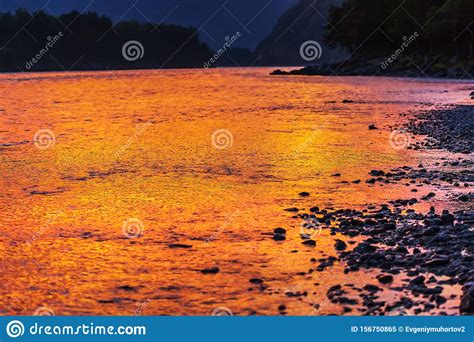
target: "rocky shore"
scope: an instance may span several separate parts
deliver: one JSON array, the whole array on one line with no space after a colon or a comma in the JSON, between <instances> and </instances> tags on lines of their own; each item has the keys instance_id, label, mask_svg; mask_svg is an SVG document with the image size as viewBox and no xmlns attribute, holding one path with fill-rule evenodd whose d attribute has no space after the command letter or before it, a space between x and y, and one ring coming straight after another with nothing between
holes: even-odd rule
<instances>
[{"instance_id":1,"label":"rocky shore","mask_svg":"<svg viewBox=\"0 0 474 342\"><path fill-rule=\"evenodd\" d=\"M293 207L294 219L311 225L314 229L328 229L331 235L341 237L335 240L334 249L338 256L318 259L314 271L323 272L332 266L337 260L345 263L344 273L356 272L366 269L378 269L377 283L366 285L362 288L355 288L353 284L337 284L327 291L328 300L341 305L345 312L351 312L354 305L362 305L361 314L375 315L429 314L449 300L459 299L459 315L474 315L474 223L473 194L469 191L474 181L473 160L474 106L457 106L422 113L398 129L424 137L421 141L413 144L410 148L423 149L441 149L462 155L448 160L435 161L434 165L413 167L403 166L389 170L372 170L365 181L369 186L383 186L390 184L413 187L414 197L406 199L396 199L381 205L368 205L364 208L321 209L315 206L305 213ZM416 196L418 184L430 185L434 190L447 191L453 194L449 199L456 209L451 211L432 206L428 212L418 212L412 208L416 203L428 202L437 195L433 193L420 197ZM388 286L400 294L396 302L388 303L380 299L378 293ZM446 287L455 285L462 286L463 295L459 298L452 294L446 294ZM301 234L302 244L313 246L317 245L317 239ZM284 231L275 231L274 240L283 240ZM442 315L448 313L437 311Z\"/></svg>"},{"instance_id":2,"label":"rocky shore","mask_svg":"<svg viewBox=\"0 0 474 342\"><path fill-rule=\"evenodd\" d=\"M402 56L386 67L386 62L387 58L377 58L366 60L352 60L341 63L307 66L303 68L289 71L285 71L280 69L274 70L270 75L293 75L316 76L382 76L405 77L426 77L441 78L464 79L469 79L474 67L471 63L463 63L453 64L452 61L440 58L434 58L411 56Z\"/></svg>"}]
</instances>

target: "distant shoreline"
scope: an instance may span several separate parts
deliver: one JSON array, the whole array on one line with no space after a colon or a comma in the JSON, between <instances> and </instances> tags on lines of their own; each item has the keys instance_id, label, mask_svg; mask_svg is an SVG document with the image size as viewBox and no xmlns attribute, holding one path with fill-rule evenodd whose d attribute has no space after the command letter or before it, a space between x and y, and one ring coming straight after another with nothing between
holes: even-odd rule
<instances>
[{"instance_id":1,"label":"distant shoreline","mask_svg":"<svg viewBox=\"0 0 474 342\"><path fill-rule=\"evenodd\" d=\"M474 64L472 61L455 63L445 58L434 56L403 56L395 60L391 60L391 64L386 61L391 59L383 57L363 60L351 60L339 63L308 66L295 70L286 71L279 69L274 70L270 75L286 75L291 76L295 75L306 76L354 76L409 77L422 77L450 79L465 79L472 80L472 75L474 72Z\"/></svg>"},{"instance_id":2,"label":"distant shoreline","mask_svg":"<svg viewBox=\"0 0 474 342\"><path fill-rule=\"evenodd\" d=\"M63 70L52 69L21 71L0 71L0 76L5 75L39 74L54 73L76 73L99 72L109 73L118 72L155 71L190 70L199 70L204 71L208 70L243 69L265 69L274 70L268 74L274 76L310 76L333 77L379 77L402 78L423 78L420 76L405 74L374 75L359 73L329 74L330 73L317 72L318 67L310 66L240 66L224 66L220 67L207 68L197 67L181 67L159 68L130 68L108 69L104 68L90 69L84 68L86 69ZM432 75L427 75L429 79L446 81L451 80L459 82L472 82L474 79L466 78L459 78L446 76ZM293 70L286 71L281 69L291 69Z\"/></svg>"},{"instance_id":3,"label":"distant shoreline","mask_svg":"<svg viewBox=\"0 0 474 342\"><path fill-rule=\"evenodd\" d=\"M244 68L253 69L266 68L270 69L279 68L298 68L303 66L227 66L207 68L201 67L191 67L187 66L185 67L171 67L155 68L151 67L129 68L117 68L113 69L101 68L89 68L68 70L54 69L28 70L29 71L11 70L0 70L0 75L5 74L18 74L41 73L49 73L53 72L57 73L80 72L107 72L130 71L143 71L150 70L154 71L171 70L207 70L230 69L240 69Z\"/></svg>"}]
</instances>

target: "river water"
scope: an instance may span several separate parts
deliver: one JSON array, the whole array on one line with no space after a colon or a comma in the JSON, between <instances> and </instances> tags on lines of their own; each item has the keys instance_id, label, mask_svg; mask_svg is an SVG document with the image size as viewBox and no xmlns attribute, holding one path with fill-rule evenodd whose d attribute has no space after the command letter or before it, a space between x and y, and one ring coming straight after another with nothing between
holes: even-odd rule
<instances>
[{"instance_id":1,"label":"river water","mask_svg":"<svg viewBox=\"0 0 474 342\"><path fill-rule=\"evenodd\" d=\"M327 301L326 289L340 283L366 284L375 280L376 272L362 271L345 275L340 262L322 272L306 273L313 265L309 259L335 255L334 237L324 230L317 238L317 247L301 246L300 224L286 208L332 207L337 208L358 208L369 203L378 204L398 198L413 198L410 188L402 186L372 186L364 183L369 170L430 163L444 154L393 148L390 126L436 104L460 103L466 98L465 82L359 77L269 77L270 69L238 69L9 74L0 75L0 241L1 259L0 314L32 314L39 308L58 315L209 315L217 310L228 310L235 315L278 315L278 306L284 304L289 315L342 314L342 308ZM268 235L277 226L288 230L286 241L276 242ZM387 288L379 295L388 302L402 295ZM456 302L450 300L441 308L448 313L457 313ZM203 274L201 270L219 266L218 274ZM419 197L434 190L427 186L419 188ZM439 196L436 205L449 207L450 203ZM248 282L253 278L264 279L263 285ZM457 286L443 293L460 294ZM306 297L287 295L307 291ZM309 197L297 196L304 191L311 193ZM369 130L371 123L380 129ZM322 307L315 312L315 303Z\"/></svg>"}]
</instances>

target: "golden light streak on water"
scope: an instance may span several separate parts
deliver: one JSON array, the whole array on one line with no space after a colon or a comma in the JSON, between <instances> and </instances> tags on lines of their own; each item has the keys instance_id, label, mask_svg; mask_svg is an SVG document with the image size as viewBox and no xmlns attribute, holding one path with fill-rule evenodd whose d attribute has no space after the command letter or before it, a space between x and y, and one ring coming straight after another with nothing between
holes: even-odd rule
<instances>
[{"instance_id":1,"label":"golden light streak on water","mask_svg":"<svg viewBox=\"0 0 474 342\"><path fill-rule=\"evenodd\" d=\"M278 313L277 306L284 303L289 314L315 315L310 303L325 303L317 314L341 313L342 308L327 302L326 289L340 282L362 284L375 277L375 273L342 275L343 265L337 265L325 272L297 275L311 268L310 259L335 254L333 237L323 231L315 248L303 247L299 241L300 222L282 209L290 207L309 208L313 206L343 208L413 197L408 188L369 186L364 183L369 171L429 161L437 155L407 150L394 150L389 143L390 130L367 130L371 123L381 128L399 121L398 113L427 107L433 103L459 102L464 84L376 78L269 77L269 69L223 69L203 71L190 70L20 74L0 75L0 210L0 245L2 260L0 314L31 314L39 307L48 306L58 315L106 314L131 315L140 307L141 314L210 315L216 307L227 307L236 315ZM54 131L55 145L39 150L31 140L40 128ZM232 134L232 145L223 149L216 148L211 141L212 133L223 128ZM124 236L122 225L130 218L143 222L143 234L135 238ZM267 234L280 225L289 231L286 242L275 242ZM308 291L310 295L302 300L288 298L284 293L294 289ZM255 277L263 278L268 288L264 291L248 282ZM215 266L221 269L216 275L202 274L199 270ZM193 248L169 248L169 244L186 244ZM300 191L311 192L310 198L298 198ZM383 296L390 298L394 294L388 290ZM342 103L347 98L356 103ZM361 178L362 184L351 184ZM419 194L431 191L425 187Z\"/></svg>"}]
</instances>

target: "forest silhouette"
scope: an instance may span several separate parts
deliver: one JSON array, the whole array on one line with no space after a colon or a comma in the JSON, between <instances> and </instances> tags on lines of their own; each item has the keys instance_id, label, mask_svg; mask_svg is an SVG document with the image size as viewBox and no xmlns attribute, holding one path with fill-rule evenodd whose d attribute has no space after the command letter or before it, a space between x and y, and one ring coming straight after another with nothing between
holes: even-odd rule
<instances>
[{"instance_id":1,"label":"forest silhouette","mask_svg":"<svg viewBox=\"0 0 474 342\"><path fill-rule=\"evenodd\" d=\"M31 13L21 8L14 13L0 13L0 71L82 70L168 68L201 68L216 53L199 39L199 31L192 27L124 21L115 24L110 18L92 12L82 14L76 11L56 17L42 11ZM438 59L434 67L449 68L453 65L470 65L474 56L474 0L346 0L341 5L330 10L324 43L332 47L341 48L349 53L352 61L365 61L374 58L390 56L401 51L405 57L412 56L420 65L427 64L433 59ZM234 46L212 66L235 66L258 65L259 57L256 53ZM124 54L124 45L131 41L139 42L143 48L138 53L138 58L127 58ZM302 63L297 49L284 52L295 58L289 64ZM409 62L407 68L415 68ZM295 39L295 44L299 46L300 42ZM265 51L257 51L259 55ZM402 63L404 58L396 62ZM403 45L407 48L398 49Z\"/></svg>"},{"instance_id":2,"label":"forest silhouette","mask_svg":"<svg viewBox=\"0 0 474 342\"><path fill-rule=\"evenodd\" d=\"M19 10L14 13L0 13L0 71L78 70L157 68L171 68L202 67L204 61L210 58L213 52L206 44L200 42L197 30L174 25L156 25L131 21L125 21L114 24L108 17L92 13L81 14L76 11L56 17L41 11L30 14L27 10ZM123 46L129 41L138 41L144 47L138 58L124 58Z\"/></svg>"}]
</instances>

